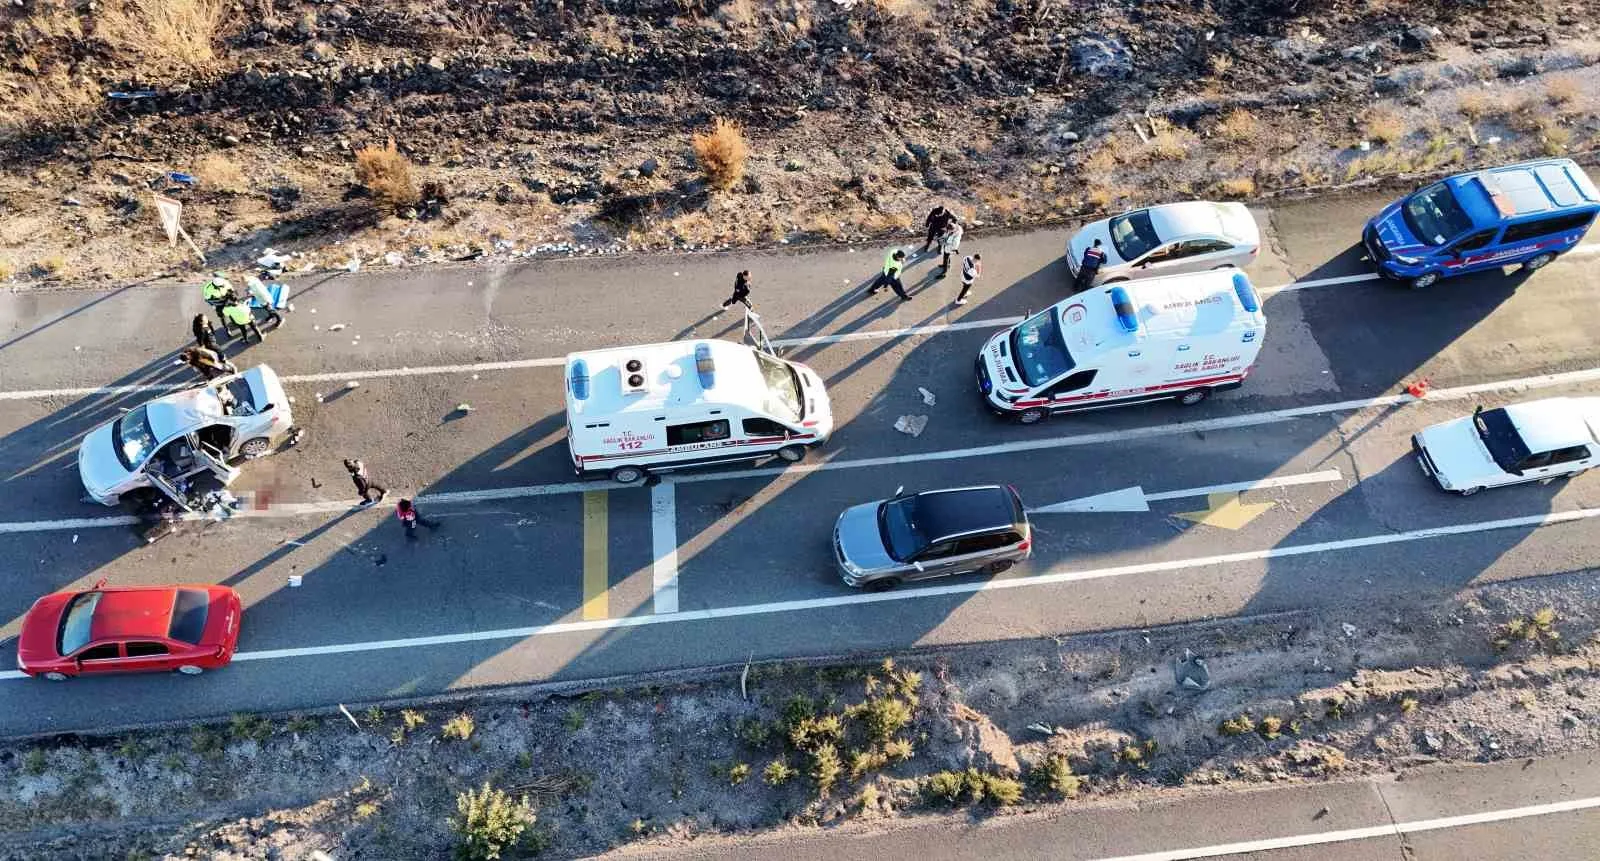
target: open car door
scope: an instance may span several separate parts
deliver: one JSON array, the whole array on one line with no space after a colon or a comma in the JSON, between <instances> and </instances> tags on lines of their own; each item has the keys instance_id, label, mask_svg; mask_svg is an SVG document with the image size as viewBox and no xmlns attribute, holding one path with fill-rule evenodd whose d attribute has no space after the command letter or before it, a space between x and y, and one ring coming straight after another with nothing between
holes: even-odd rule
<instances>
[{"instance_id":1,"label":"open car door","mask_svg":"<svg viewBox=\"0 0 1600 861\"><path fill-rule=\"evenodd\" d=\"M157 491L164 495L183 511L189 511L193 510L185 494L180 491L166 476L155 470L147 470L145 475Z\"/></svg>"},{"instance_id":2,"label":"open car door","mask_svg":"<svg viewBox=\"0 0 1600 861\"><path fill-rule=\"evenodd\" d=\"M194 439L195 449L197 458L211 470L221 484L226 486L232 483L240 474L240 470L227 464L225 455L219 449L201 440Z\"/></svg>"}]
</instances>

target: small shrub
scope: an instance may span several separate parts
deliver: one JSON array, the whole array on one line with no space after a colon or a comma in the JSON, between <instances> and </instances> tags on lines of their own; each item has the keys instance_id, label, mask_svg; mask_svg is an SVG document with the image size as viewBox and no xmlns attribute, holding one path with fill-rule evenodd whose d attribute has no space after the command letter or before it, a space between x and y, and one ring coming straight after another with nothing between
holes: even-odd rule
<instances>
[{"instance_id":1,"label":"small shrub","mask_svg":"<svg viewBox=\"0 0 1600 861\"><path fill-rule=\"evenodd\" d=\"M1018 802L1022 798L1023 790L1022 782L1000 775L990 774L984 776L984 797L992 803L998 806L1009 806Z\"/></svg>"},{"instance_id":2,"label":"small shrub","mask_svg":"<svg viewBox=\"0 0 1600 861\"><path fill-rule=\"evenodd\" d=\"M736 785L743 783L748 777L751 771L751 767L746 763L741 762L735 764L728 769L728 778L731 784Z\"/></svg>"},{"instance_id":3,"label":"small shrub","mask_svg":"<svg viewBox=\"0 0 1600 861\"><path fill-rule=\"evenodd\" d=\"M405 730L412 731L426 723L426 717L419 711L411 709L403 709L401 713L402 724Z\"/></svg>"},{"instance_id":4,"label":"small shrub","mask_svg":"<svg viewBox=\"0 0 1600 861\"><path fill-rule=\"evenodd\" d=\"M886 767L890 761L887 754L879 750L866 750L864 751L852 751L849 756L849 771L851 779L858 779L873 771Z\"/></svg>"},{"instance_id":5,"label":"small shrub","mask_svg":"<svg viewBox=\"0 0 1600 861\"><path fill-rule=\"evenodd\" d=\"M1082 781L1073 773L1067 755L1057 753L1050 755L1033 767L1028 774L1029 781L1039 791L1067 798L1075 798L1079 792Z\"/></svg>"},{"instance_id":6,"label":"small shrub","mask_svg":"<svg viewBox=\"0 0 1600 861\"><path fill-rule=\"evenodd\" d=\"M47 766L47 755L42 748L35 747L30 749L23 757L22 770L30 776L38 776L43 774Z\"/></svg>"},{"instance_id":7,"label":"small shrub","mask_svg":"<svg viewBox=\"0 0 1600 861\"><path fill-rule=\"evenodd\" d=\"M1403 119L1395 112L1384 109L1379 109L1368 114L1365 123L1366 135L1368 139L1386 145L1399 140L1404 136L1406 130Z\"/></svg>"},{"instance_id":8,"label":"small shrub","mask_svg":"<svg viewBox=\"0 0 1600 861\"><path fill-rule=\"evenodd\" d=\"M580 708L574 707L567 710L563 719L563 724L566 729L571 732L576 732L584 727L586 720L584 712Z\"/></svg>"},{"instance_id":9,"label":"small shrub","mask_svg":"<svg viewBox=\"0 0 1600 861\"><path fill-rule=\"evenodd\" d=\"M14 262L8 258L0 257L0 283L10 279L16 274L16 266Z\"/></svg>"},{"instance_id":10,"label":"small shrub","mask_svg":"<svg viewBox=\"0 0 1600 861\"><path fill-rule=\"evenodd\" d=\"M890 696L870 699L846 709L846 715L859 721L868 738L873 742L885 743L910 722L912 717L911 706L904 701Z\"/></svg>"},{"instance_id":11,"label":"small shrub","mask_svg":"<svg viewBox=\"0 0 1600 861\"><path fill-rule=\"evenodd\" d=\"M259 743L264 741L272 734L272 726L268 720L257 715L242 713L236 713L230 717L229 732L230 736L237 740L253 740Z\"/></svg>"},{"instance_id":12,"label":"small shrub","mask_svg":"<svg viewBox=\"0 0 1600 861\"><path fill-rule=\"evenodd\" d=\"M475 722L469 714L462 713L446 721L441 728L441 738L464 741L470 738L475 728Z\"/></svg>"},{"instance_id":13,"label":"small shrub","mask_svg":"<svg viewBox=\"0 0 1600 861\"><path fill-rule=\"evenodd\" d=\"M381 807L379 803L374 801L362 801L357 803L354 809L354 814L357 819L363 819L368 818L376 814L380 811Z\"/></svg>"},{"instance_id":14,"label":"small shrub","mask_svg":"<svg viewBox=\"0 0 1600 861\"><path fill-rule=\"evenodd\" d=\"M745 163L748 157L748 144L738 123L718 117L714 119L711 130L693 135L691 144L704 177L713 188L724 190L731 188L743 178Z\"/></svg>"},{"instance_id":15,"label":"small shrub","mask_svg":"<svg viewBox=\"0 0 1600 861\"><path fill-rule=\"evenodd\" d=\"M812 766L810 774L816 785L819 795L825 796L837 781L842 771L842 766L835 744L825 742L818 745L812 753Z\"/></svg>"},{"instance_id":16,"label":"small shrub","mask_svg":"<svg viewBox=\"0 0 1600 861\"><path fill-rule=\"evenodd\" d=\"M883 744L883 752L890 759L897 762L902 762L911 759L914 754L913 743L907 739L893 739Z\"/></svg>"},{"instance_id":17,"label":"small shrub","mask_svg":"<svg viewBox=\"0 0 1600 861\"><path fill-rule=\"evenodd\" d=\"M1243 143L1255 140L1260 134L1260 124L1254 114L1244 109L1235 109L1227 114L1217 125L1216 134L1229 143Z\"/></svg>"},{"instance_id":18,"label":"small shrub","mask_svg":"<svg viewBox=\"0 0 1600 861\"><path fill-rule=\"evenodd\" d=\"M896 693L913 709L918 705L920 688L923 680L922 673L911 670L904 670L894 677Z\"/></svg>"},{"instance_id":19,"label":"small shrub","mask_svg":"<svg viewBox=\"0 0 1600 861\"><path fill-rule=\"evenodd\" d=\"M1230 57L1224 54L1219 53L1210 55L1207 60L1207 64L1210 72L1214 77L1221 78L1226 76L1227 72L1231 69L1233 62Z\"/></svg>"},{"instance_id":20,"label":"small shrub","mask_svg":"<svg viewBox=\"0 0 1600 861\"><path fill-rule=\"evenodd\" d=\"M1224 180L1220 183L1220 190L1224 196L1234 198L1248 197L1256 193L1256 183L1252 177L1235 177Z\"/></svg>"},{"instance_id":21,"label":"small shrub","mask_svg":"<svg viewBox=\"0 0 1600 861\"><path fill-rule=\"evenodd\" d=\"M47 276L64 277L68 274L69 267L66 257L60 253L53 253L41 259L37 264L37 268Z\"/></svg>"},{"instance_id":22,"label":"small shrub","mask_svg":"<svg viewBox=\"0 0 1600 861\"><path fill-rule=\"evenodd\" d=\"M201 188L229 194L239 194L249 191L249 181L243 169L236 163L224 156L216 153L211 153L201 158L194 168L194 175L198 179Z\"/></svg>"},{"instance_id":23,"label":"small shrub","mask_svg":"<svg viewBox=\"0 0 1600 861\"><path fill-rule=\"evenodd\" d=\"M504 851L516 845L535 818L533 809L525 797L514 799L502 790L496 789L485 783L479 791L465 791L457 795L457 815L451 818L450 825L459 837L454 856L463 861L490 861L501 858Z\"/></svg>"},{"instance_id":24,"label":"small shrub","mask_svg":"<svg viewBox=\"0 0 1600 861\"><path fill-rule=\"evenodd\" d=\"M1523 691L1517 696L1515 701L1516 705L1527 711L1531 711L1536 703L1536 695L1531 691Z\"/></svg>"},{"instance_id":25,"label":"small shrub","mask_svg":"<svg viewBox=\"0 0 1600 861\"><path fill-rule=\"evenodd\" d=\"M1194 138L1193 134L1181 129L1163 129L1152 136L1146 146L1146 153L1148 157L1155 160L1174 161L1181 160L1188 156Z\"/></svg>"},{"instance_id":26,"label":"small shrub","mask_svg":"<svg viewBox=\"0 0 1600 861\"><path fill-rule=\"evenodd\" d=\"M1418 700L1413 697L1408 696L1401 699L1399 707L1402 714L1410 714L1418 710L1419 706Z\"/></svg>"},{"instance_id":27,"label":"small shrub","mask_svg":"<svg viewBox=\"0 0 1600 861\"><path fill-rule=\"evenodd\" d=\"M649 826L647 822L641 818L637 818L630 824L630 830L635 837L642 836L649 830Z\"/></svg>"},{"instance_id":28,"label":"small shrub","mask_svg":"<svg viewBox=\"0 0 1600 861\"><path fill-rule=\"evenodd\" d=\"M763 781L769 785L774 787L782 785L794 777L796 773L783 756L769 762L763 771Z\"/></svg>"},{"instance_id":29,"label":"small shrub","mask_svg":"<svg viewBox=\"0 0 1600 861\"><path fill-rule=\"evenodd\" d=\"M817 705L811 698L797 694L790 697L786 702L783 708L782 719L785 725L792 726L806 719L815 717L817 712Z\"/></svg>"},{"instance_id":30,"label":"small shrub","mask_svg":"<svg viewBox=\"0 0 1600 861\"><path fill-rule=\"evenodd\" d=\"M129 760L140 760L148 753L148 749L137 736L129 736L120 742L116 750L119 757Z\"/></svg>"},{"instance_id":31,"label":"small shrub","mask_svg":"<svg viewBox=\"0 0 1600 861\"><path fill-rule=\"evenodd\" d=\"M225 743L222 735L209 727L197 726L191 732L191 749L196 753L208 759L213 759L221 757L225 749Z\"/></svg>"},{"instance_id":32,"label":"small shrub","mask_svg":"<svg viewBox=\"0 0 1600 861\"><path fill-rule=\"evenodd\" d=\"M294 715L286 722L284 727L285 731L291 734L307 733L319 726L317 721L309 717L301 715Z\"/></svg>"},{"instance_id":33,"label":"small shrub","mask_svg":"<svg viewBox=\"0 0 1600 861\"><path fill-rule=\"evenodd\" d=\"M964 773L951 771L941 771L929 776L924 786L925 793L931 798L953 806L957 805L966 789L966 779Z\"/></svg>"},{"instance_id":34,"label":"small shrub","mask_svg":"<svg viewBox=\"0 0 1600 861\"><path fill-rule=\"evenodd\" d=\"M1475 122L1490 112L1492 106L1490 98L1480 91L1470 90L1461 94L1458 98L1457 110L1464 117L1471 121Z\"/></svg>"},{"instance_id":35,"label":"small shrub","mask_svg":"<svg viewBox=\"0 0 1600 861\"><path fill-rule=\"evenodd\" d=\"M1239 736L1248 734L1256 730L1255 722L1248 713L1243 713L1235 717L1224 720L1218 727L1219 733L1225 736Z\"/></svg>"},{"instance_id":36,"label":"small shrub","mask_svg":"<svg viewBox=\"0 0 1600 861\"><path fill-rule=\"evenodd\" d=\"M773 734L773 726L767 722L755 717L744 717L737 722L735 731L738 738L742 743L752 748L764 748L770 741Z\"/></svg>"},{"instance_id":37,"label":"small shrub","mask_svg":"<svg viewBox=\"0 0 1600 861\"><path fill-rule=\"evenodd\" d=\"M1563 106L1572 103L1582 92L1582 87L1577 80L1568 75L1559 75L1550 77L1545 86L1545 98L1551 106Z\"/></svg>"},{"instance_id":38,"label":"small shrub","mask_svg":"<svg viewBox=\"0 0 1600 861\"><path fill-rule=\"evenodd\" d=\"M216 60L213 45L223 19L224 5L220 0L113 0L96 15L94 34L120 55L138 58L141 67L147 75L171 76L184 72L201 72L213 66Z\"/></svg>"},{"instance_id":39,"label":"small shrub","mask_svg":"<svg viewBox=\"0 0 1600 861\"><path fill-rule=\"evenodd\" d=\"M864 812L877 809L880 802L880 794L876 785L868 784L862 790L860 795L857 800L859 809Z\"/></svg>"},{"instance_id":40,"label":"small shrub","mask_svg":"<svg viewBox=\"0 0 1600 861\"><path fill-rule=\"evenodd\" d=\"M387 716L385 711L378 705L368 706L364 713L364 718L369 725L375 725L380 724L385 721Z\"/></svg>"},{"instance_id":41,"label":"small shrub","mask_svg":"<svg viewBox=\"0 0 1600 861\"><path fill-rule=\"evenodd\" d=\"M843 726L839 716L834 714L828 714L818 717L806 718L790 727L789 738L792 745L798 750L812 750L821 744L835 744L843 738Z\"/></svg>"},{"instance_id":42,"label":"small shrub","mask_svg":"<svg viewBox=\"0 0 1600 861\"><path fill-rule=\"evenodd\" d=\"M1269 714L1260 721L1257 730L1263 738L1270 741L1278 739L1282 735L1283 722L1281 718Z\"/></svg>"},{"instance_id":43,"label":"small shrub","mask_svg":"<svg viewBox=\"0 0 1600 861\"><path fill-rule=\"evenodd\" d=\"M412 174L412 166L408 158L397 150L394 140L390 139L384 147L372 146L363 147L356 152L355 178L368 192L378 205L392 211L398 212L417 203L421 199Z\"/></svg>"}]
</instances>

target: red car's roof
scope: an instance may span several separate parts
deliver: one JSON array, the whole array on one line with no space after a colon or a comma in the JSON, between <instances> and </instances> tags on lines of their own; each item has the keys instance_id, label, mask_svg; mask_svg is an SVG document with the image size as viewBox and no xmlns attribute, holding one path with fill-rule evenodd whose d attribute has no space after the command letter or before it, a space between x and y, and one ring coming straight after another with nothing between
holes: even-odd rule
<instances>
[{"instance_id":1,"label":"red car's roof","mask_svg":"<svg viewBox=\"0 0 1600 861\"><path fill-rule=\"evenodd\" d=\"M120 590L104 590L94 612L90 630L91 640L140 638L164 638L168 635L177 587L163 587Z\"/></svg>"}]
</instances>

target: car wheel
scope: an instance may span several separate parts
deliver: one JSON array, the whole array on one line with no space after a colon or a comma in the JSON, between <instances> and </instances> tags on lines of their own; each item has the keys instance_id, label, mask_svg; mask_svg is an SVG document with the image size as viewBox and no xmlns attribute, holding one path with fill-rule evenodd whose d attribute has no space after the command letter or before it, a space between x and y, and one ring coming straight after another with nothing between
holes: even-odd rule
<instances>
[{"instance_id":1,"label":"car wheel","mask_svg":"<svg viewBox=\"0 0 1600 861\"><path fill-rule=\"evenodd\" d=\"M177 672L187 675L199 675L203 673L203 668L196 665L185 664L178 667Z\"/></svg>"},{"instance_id":2,"label":"car wheel","mask_svg":"<svg viewBox=\"0 0 1600 861\"><path fill-rule=\"evenodd\" d=\"M241 445L239 450L241 455L247 458L257 458L267 454L271 446L269 439L257 437L247 440Z\"/></svg>"},{"instance_id":3,"label":"car wheel","mask_svg":"<svg viewBox=\"0 0 1600 861\"><path fill-rule=\"evenodd\" d=\"M807 447L800 445L790 445L780 448L777 452L778 457L789 463L797 463L801 461L806 457L807 451Z\"/></svg>"},{"instance_id":4,"label":"car wheel","mask_svg":"<svg viewBox=\"0 0 1600 861\"><path fill-rule=\"evenodd\" d=\"M900 579L895 577L889 577L871 581L864 585L865 590L869 592L885 592L891 590L900 584Z\"/></svg>"},{"instance_id":5,"label":"car wheel","mask_svg":"<svg viewBox=\"0 0 1600 861\"><path fill-rule=\"evenodd\" d=\"M1412 278L1407 282L1410 288L1414 290L1422 290L1430 287L1437 282L1439 275L1435 272L1429 272Z\"/></svg>"},{"instance_id":6,"label":"car wheel","mask_svg":"<svg viewBox=\"0 0 1600 861\"><path fill-rule=\"evenodd\" d=\"M1473 495L1484 489L1482 486L1474 486L1457 491L1459 495L1464 497Z\"/></svg>"},{"instance_id":7,"label":"car wheel","mask_svg":"<svg viewBox=\"0 0 1600 861\"><path fill-rule=\"evenodd\" d=\"M1015 563L1011 560L999 560L989 564L985 569L989 574L996 575L1003 573L1011 569Z\"/></svg>"},{"instance_id":8,"label":"car wheel","mask_svg":"<svg viewBox=\"0 0 1600 861\"><path fill-rule=\"evenodd\" d=\"M1022 424L1027 425L1040 422L1048 416L1048 412L1042 408L1035 407L1022 411L1016 415L1016 421Z\"/></svg>"},{"instance_id":9,"label":"car wheel","mask_svg":"<svg viewBox=\"0 0 1600 861\"><path fill-rule=\"evenodd\" d=\"M41 677L49 681L56 682L60 682L67 681L70 677L64 673L56 672L45 672Z\"/></svg>"},{"instance_id":10,"label":"car wheel","mask_svg":"<svg viewBox=\"0 0 1600 861\"><path fill-rule=\"evenodd\" d=\"M1192 406L1197 405L1204 401L1209 397L1210 389L1206 388L1196 388L1185 391L1176 396L1175 400L1182 406Z\"/></svg>"},{"instance_id":11,"label":"car wheel","mask_svg":"<svg viewBox=\"0 0 1600 861\"><path fill-rule=\"evenodd\" d=\"M640 467L634 466L623 466L613 469L610 473L610 480L621 484L630 485L642 482L646 477L646 471Z\"/></svg>"},{"instance_id":12,"label":"car wheel","mask_svg":"<svg viewBox=\"0 0 1600 861\"><path fill-rule=\"evenodd\" d=\"M1542 268L1554 260L1556 255L1552 253L1545 253L1537 256L1525 262L1522 267L1524 271L1532 272Z\"/></svg>"}]
</instances>

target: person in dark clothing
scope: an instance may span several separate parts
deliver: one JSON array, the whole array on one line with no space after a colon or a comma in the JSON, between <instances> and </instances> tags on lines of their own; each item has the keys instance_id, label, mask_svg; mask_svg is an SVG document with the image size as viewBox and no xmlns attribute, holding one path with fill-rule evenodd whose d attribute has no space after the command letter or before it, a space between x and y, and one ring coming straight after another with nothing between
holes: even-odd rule
<instances>
[{"instance_id":1,"label":"person in dark clothing","mask_svg":"<svg viewBox=\"0 0 1600 861\"><path fill-rule=\"evenodd\" d=\"M912 298L906 293L900 277L905 264L906 256L904 250L896 248L887 255L882 271L867 291L868 295L874 295L885 287L891 288L902 301L908 301Z\"/></svg>"},{"instance_id":2,"label":"person in dark clothing","mask_svg":"<svg viewBox=\"0 0 1600 861\"><path fill-rule=\"evenodd\" d=\"M1092 245L1086 249L1080 264L1074 288L1077 293L1092 287L1099 268L1107 261L1107 253L1103 250L1101 239L1095 239Z\"/></svg>"},{"instance_id":3,"label":"person in dark clothing","mask_svg":"<svg viewBox=\"0 0 1600 861\"><path fill-rule=\"evenodd\" d=\"M183 350L180 356L183 362L198 372L204 381L208 382L219 377L238 372L237 368L230 362L221 356L216 350L203 347L188 347Z\"/></svg>"},{"instance_id":4,"label":"person in dark clothing","mask_svg":"<svg viewBox=\"0 0 1600 861\"><path fill-rule=\"evenodd\" d=\"M419 524L433 530L437 529L439 524L435 521L422 517L412 501L408 499L402 499L397 504L396 515L404 527L407 540L412 541L416 540L416 528Z\"/></svg>"},{"instance_id":5,"label":"person in dark clothing","mask_svg":"<svg viewBox=\"0 0 1600 861\"><path fill-rule=\"evenodd\" d=\"M925 243L920 252L925 253L930 250L934 243L956 219L956 216L942 205L936 205L930 212L925 220L926 234Z\"/></svg>"},{"instance_id":6,"label":"person in dark clothing","mask_svg":"<svg viewBox=\"0 0 1600 861\"><path fill-rule=\"evenodd\" d=\"M716 315L724 313L727 308L737 303L741 303L748 309L754 309L748 298L750 293L750 272L746 270L737 273L731 297L724 301Z\"/></svg>"},{"instance_id":7,"label":"person in dark clothing","mask_svg":"<svg viewBox=\"0 0 1600 861\"><path fill-rule=\"evenodd\" d=\"M345 459L343 463L356 489L363 499L362 506L369 506L383 499L387 492L385 488L371 480L362 461L358 459ZM372 495L376 492L376 498Z\"/></svg>"},{"instance_id":8,"label":"person in dark clothing","mask_svg":"<svg viewBox=\"0 0 1600 861\"><path fill-rule=\"evenodd\" d=\"M192 323L192 328L197 347L221 353L214 334L215 328L204 314L195 314Z\"/></svg>"}]
</instances>

